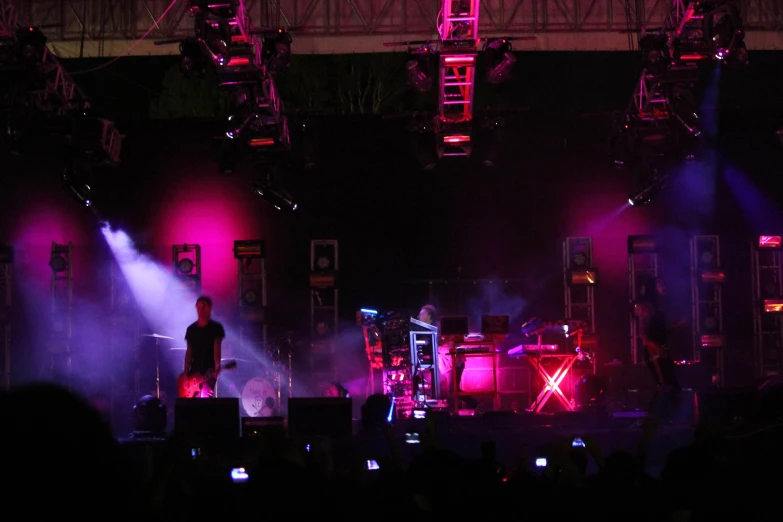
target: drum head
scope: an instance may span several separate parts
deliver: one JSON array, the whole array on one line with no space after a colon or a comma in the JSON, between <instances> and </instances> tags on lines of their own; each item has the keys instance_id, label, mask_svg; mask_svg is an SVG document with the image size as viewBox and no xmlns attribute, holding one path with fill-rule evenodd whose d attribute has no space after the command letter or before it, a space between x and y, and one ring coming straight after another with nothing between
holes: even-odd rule
<instances>
[{"instance_id":1,"label":"drum head","mask_svg":"<svg viewBox=\"0 0 783 522\"><path fill-rule=\"evenodd\" d=\"M256 377L249 380L245 385L243 389L241 399L243 408L249 417L268 417L273 416L277 403L276 391L272 383L267 380L260 377Z\"/></svg>"}]
</instances>

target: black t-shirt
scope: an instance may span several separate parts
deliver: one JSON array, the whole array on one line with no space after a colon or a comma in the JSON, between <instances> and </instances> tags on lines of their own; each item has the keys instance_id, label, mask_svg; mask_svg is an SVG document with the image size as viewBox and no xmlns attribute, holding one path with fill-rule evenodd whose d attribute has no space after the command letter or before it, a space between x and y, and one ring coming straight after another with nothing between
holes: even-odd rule
<instances>
[{"instance_id":1,"label":"black t-shirt","mask_svg":"<svg viewBox=\"0 0 783 522\"><path fill-rule=\"evenodd\" d=\"M197 321L190 325L187 329L185 338L191 350L191 362L189 373L204 373L209 370L215 369L214 352L214 341L225 338L225 331L223 326L218 322L210 320L205 326L199 326Z\"/></svg>"},{"instance_id":2,"label":"black t-shirt","mask_svg":"<svg viewBox=\"0 0 783 522\"><path fill-rule=\"evenodd\" d=\"M647 326L647 330L646 334L649 339L660 346L665 346L667 343L668 331L668 327L666 313L662 309L658 308L653 314Z\"/></svg>"}]
</instances>

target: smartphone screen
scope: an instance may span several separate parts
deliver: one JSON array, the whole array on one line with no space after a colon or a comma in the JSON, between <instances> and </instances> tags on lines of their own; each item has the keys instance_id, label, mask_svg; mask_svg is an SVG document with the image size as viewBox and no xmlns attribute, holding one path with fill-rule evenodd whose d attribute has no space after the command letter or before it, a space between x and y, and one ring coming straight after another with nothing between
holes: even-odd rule
<instances>
[{"instance_id":1,"label":"smartphone screen","mask_svg":"<svg viewBox=\"0 0 783 522\"><path fill-rule=\"evenodd\" d=\"M585 444L582 438L577 437L573 439L572 443L572 447L577 447L584 448Z\"/></svg>"},{"instance_id":2,"label":"smartphone screen","mask_svg":"<svg viewBox=\"0 0 783 522\"><path fill-rule=\"evenodd\" d=\"M373 460L367 460L366 462L367 470L379 470L380 466L378 465L377 461Z\"/></svg>"},{"instance_id":3,"label":"smartphone screen","mask_svg":"<svg viewBox=\"0 0 783 522\"><path fill-rule=\"evenodd\" d=\"M406 443L411 444L419 444L420 442L420 437L419 433L412 432L410 433L406 433Z\"/></svg>"},{"instance_id":4,"label":"smartphone screen","mask_svg":"<svg viewBox=\"0 0 783 522\"><path fill-rule=\"evenodd\" d=\"M535 462L536 467L546 467L547 465L547 459L545 458L537 458Z\"/></svg>"}]
</instances>

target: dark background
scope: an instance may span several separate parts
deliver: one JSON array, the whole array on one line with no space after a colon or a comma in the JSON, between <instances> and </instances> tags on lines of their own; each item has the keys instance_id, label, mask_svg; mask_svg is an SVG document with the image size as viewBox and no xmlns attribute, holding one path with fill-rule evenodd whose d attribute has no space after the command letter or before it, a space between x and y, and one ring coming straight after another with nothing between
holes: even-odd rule
<instances>
[{"instance_id":1,"label":"dark background","mask_svg":"<svg viewBox=\"0 0 783 522\"><path fill-rule=\"evenodd\" d=\"M668 190L645 207L621 209L630 192L639 187L638 173L614 168L607 150L612 110L626 107L638 72L636 55L621 53L528 53L520 56L514 80L496 89L480 83L477 95L477 120L487 111L504 115L506 123L495 169L482 166L483 148L467 161L443 161L434 171L421 171L413 152L406 113L427 107L428 98L405 94L389 103L382 114L344 114L336 100L304 112L300 68L330 68L342 57L298 57L288 79L280 78L281 92L294 119L306 117L314 139L316 168L291 172L283 179L302 209L294 215L276 211L250 190L256 171L246 164L230 177L220 175L215 160L220 124L208 119L150 119L150 104L167 96L166 74L174 62L168 58L127 58L102 71L77 77L99 113L115 119L125 138L120 166L95 172L96 204L112 222L130 232L143 248L168 264L172 243L191 242L226 253L204 260L205 287L225 310L234 307L236 268L228 245L236 239L264 238L268 248L270 330L308 330L309 239L339 239L340 257L341 315L349 321L358 307L418 309L424 301L426 280L489 279L490 283L469 283L458 309L441 310L447 313L512 313L514 330L523 318L537 316L552 320L563 318L562 241L569 236L591 236L601 284L596 289L596 319L602 360L629 358L627 235L657 233L663 241L662 271L669 282L676 311L690 319L690 236L719 233L728 282L724 292L729 382L745 382L752 376L752 348L750 248L756 234L781 234L779 177L783 171L783 151L774 131L783 124L782 53L751 53L751 64L743 71L724 70L720 75L718 96L704 110L704 119L717 122L708 131L701 161L682 169ZM48 291L50 241L74 242L77 294L93 300L105 299L105 267L110 257L97 230L95 217L72 201L61 188L62 157L41 137L22 157L5 155L0 190L0 241L15 245L17 282L23 294ZM228 225L208 232L173 224L176 213L188 207L190 225L217 220ZM17 348L36 323L37 310L24 309L25 325L14 336ZM742 178L757 194L739 193L727 179ZM674 347L684 356L690 353L690 337L686 332ZM95 63L66 62L71 70L87 69ZM714 195L698 189L705 184L715 185Z\"/></svg>"}]
</instances>

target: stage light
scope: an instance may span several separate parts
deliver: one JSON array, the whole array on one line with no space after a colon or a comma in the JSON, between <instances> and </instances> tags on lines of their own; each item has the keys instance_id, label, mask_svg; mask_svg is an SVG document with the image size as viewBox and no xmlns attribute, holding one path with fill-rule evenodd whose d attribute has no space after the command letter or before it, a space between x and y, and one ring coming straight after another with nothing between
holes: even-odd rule
<instances>
[{"instance_id":1,"label":"stage light","mask_svg":"<svg viewBox=\"0 0 783 522\"><path fill-rule=\"evenodd\" d=\"M83 178L88 175L88 171L83 170L87 168L83 166L71 166L66 169L63 178L65 188L78 202L88 207L92 206L92 201L91 197L92 191L91 186L83 182Z\"/></svg>"},{"instance_id":2,"label":"stage light","mask_svg":"<svg viewBox=\"0 0 783 522\"><path fill-rule=\"evenodd\" d=\"M763 308L765 313L783 313L783 299L765 299L763 302Z\"/></svg>"},{"instance_id":3,"label":"stage light","mask_svg":"<svg viewBox=\"0 0 783 522\"><path fill-rule=\"evenodd\" d=\"M63 256L57 254L53 254L50 259L49 265L55 273L60 273L66 271L68 267L68 264L66 260Z\"/></svg>"},{"instance_id":4,"label":"stage light","mask_svg":"<svg viewBox=\"0 0 783 522\"><path fill-rule=\"evenodd\" d=\"M657 237L646 235L628 236L628 254L649 253L657 253Z\"/></svg>"},{"instance_id":5,"label":"stage light","mask_svg":"<svg viewBox=\"0 0 783 522\"><path fill-rule=\"evenodd\" d=\"M702 348L720 348L725 346L725 340L723 335L717 334L710 334L708 335L702 335L700 340Z\"/></svg>"},{"instance_id":6,"label":"stage light","mask_svg":"<svg viewBox=\"0 0 783 522\"><path fill-rule=\"evenodd\" d=\"M715 268L702 271L701 276L701 280L703 283L714 284L720 284L724 283L725 279L725 273L719 268Z\"/></svg>"},{"instance_id":7,"label":"stage light","mask_svg":"<svg viewBox=\"0 0 783 522\"><path fill-rule=\"evenodd\" d=\"M183 274L190 274L193 270L195 266L193 262L190 258L181 258L178 263L178 270Z\"/></svg>"},{"instance_id":8,"label":"stage light","mask_svg":"<svg viewBox=\"0 0 783 522\"><path fill-rule=\"evenodd\" d=\"M265 241L261 240L238 240L234 242L234 259L250 259L265 258Z\"/></svg>"},{"instance_id":9,"label":"stage light","mask_svg":"<svg viewBox=\"0 0 783 522\"><path fill-rule=\"evenodd\" d=\"M228 64L231 58L229 47L232 40L231 28L228 19L208 13L206 14L200 13L196 15L196 36L202 39L205 43L206 50L215 64L220 66L224 66Z\"/></svg>"},{"instance_id":10,"label":"stage light","mask_svg":"<svg viewBox=\"0 0 783 522\"><path fill-rule=\"evenodd\" d=\"M274 74L282 71L290 67L291 63L291 47L292 39L289 32L283 29L279 29L275 31L267 31L264 35L262 49L263 61L270 72Z\"/></svg>"},{"instance_id":11,"label":"stage light","mask_svg":"<svg viewBox=\"0 0 783 522\"><path fill-rule=\"evenodd\" d=\"M150 395L146 395L141 397L133 408L134 414L134 435L146 434L153 435L161 435L165 431L167 420L167 407L161 400L156 397Z\"/></svg>"},{"instance_id":12,"label":"stage light","mask_svg":"<svg viewBox=\"0 0 783 522\"><path fill-rule=\"evenodd\" d=\"M283 210L294 211L298 209L298 205L293 199L291 195L272 178L272 176L267 175L256 181L253 186L255 192L262 197L279 210Z\"/></svg>"},{"instance_id":13,"label":"stage light","mask_svg":"<svg viewBox=\"0 0 783 522\"><path fill-rule=\"evenodd\" d=\"M512 47L510 41L506 39L498 39L489 43L486 47L488 61L487 74L487 81L491 84L499 84L509 79L513 73L513 69L517 60L512 51Z\"/></svg>"},{"instance_id":14,"label":"stage light","mask_svg":"<svg viewBox=\"0 0 783 522\"><path fill-rule=\"evenodd\" d=\"M643 68L650 74L659 75L665 73L669 68L671 59L668 44L668 39L666 33L651 33L643 36L639 41L639 46L643 54Z\"/></svg>"},{"instance_id":15,"label":"stage light","mask_svg":"<svg viewBox=\"0 0 783 522\"><path fill-rule=\"evenodd\" d=\"M27 27L16 30L17 43L23 59L33 61L41 61L46 51L47 38L37 27Z\"/></svg>"},{"instance_id":16,"label":"stage light","mask_svg":"<svg viewBox=\"0 0 783 522\"><path fill-rule=\"evenodd\" d=\"M407 60L406 67L408 84L420 92L426 92L430 90L432 86L432 78L427 75L422 69L422 65L419 59L415 58Z\"/></svg>"},{"instance_id":17,"label":"stage light","mask_svg":"<svg viewBox=\"0 0 783 522\"><path fill-rule=\"evenodd\" d=\"M569 286L588 286L595 285L597 281L597 273L595 269L584 269L580 270L569 270Z\"/></svg>"},{"instance_id":18,"label":"stage light","mask_svg":"<svg viewBox=\"0 0 783 522\"><path fill-rule=\"evenodd\" d=\"M363 308L356 312L357 324L359 326L371 326L375 325L378 315L378 311L376 310L365 308Z\"/></svg>"},{"instance_id":19,"label":"stage light","mask_svg":"<svg viewBox=\"0 0 783 522\"><path fill-rule=\"evenodd\" d=\"M244 302L249 305L255 305L258 301L258 293L254 290L251 289L244 292L242 297Z\"/></svg>"},{"instance_id":20,"label":"stage light","mask_svg":"<svg viewBox=\"0 0 783 522\"><path fill-rule=\"evenodd\" d=\"M256 107L251 94L247 92L237 95L244 99L237 107L234 113L230 114L227 119L226 130L226 136L231 139L235 139L255 121L259 117L256 111Z\"/></svg>"},{"instance_id":21,"label":"stage light","mask_svg":"<svg viewBox=\"0 0 783 522\"><path fill-rule=\"evenodd\" d=\"M206 62L201 45L196 38L188 38L180 42L180 52L181 56L180 63L180 72L185 76L189 76L203 74L206 70Z\"/></svg>"},{"instance_id":22,"label":"stage light","mask_svg":"<svg viewBox=\"0 0 783 522\"><path fill-rule=\"evenodd\" d=\"M438 143L437 152L439 157L462 156L470 156L472 152L472 137L468 134L458 134L441 134L438 138Z\"/></svg>"},{"instance_id":23,"label":"stage light","mask_svg":"<svg viewBox=\"0 0 783 522\"><path fill-rule=\"evenodd\" d=\"M765 236L761 235L763 236L759 236L759 240L758 244L759 248L764 248L775 249L780 248L783 241L783 237L779 236Z\"/></svg>"}]
</instances>

